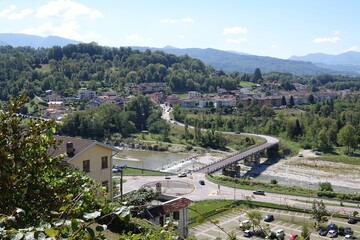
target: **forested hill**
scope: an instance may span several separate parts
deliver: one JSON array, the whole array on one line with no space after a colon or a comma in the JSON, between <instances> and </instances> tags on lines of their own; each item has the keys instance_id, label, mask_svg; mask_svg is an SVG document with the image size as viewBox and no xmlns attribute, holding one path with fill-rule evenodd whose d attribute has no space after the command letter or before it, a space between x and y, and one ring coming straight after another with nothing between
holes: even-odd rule
<instances>
[{"instance_id":1,"label":"forested hill","mask_svg":"<svg viewBox=\"0 0 360 240\"><path fill-rule=\"evenodd\" d=\"M9 46L0 47L0 100L7 100L9 96L17 96L21 93L25 93L32 98L36 95L42 95L45 90L54 90L65 96L75 96L80 87L86 87L100 92L111 90L121 92L124 88L125 83L130 82L138 83L143 82L166 82L168 87L167 92L176 91L199 90L206 92L215 92L217 87L229 89L237 89L241 77L237 74L227 75L222 72L215 72L214 68L205 65L200 60L185 56L177 56L158 51L153 52L149 51L142 52L128 48L112 48L102 47L95 44L82 44L74 45L70 44L64 47L57 47L36 49L25 47L13 48Z\"/></svg>"},{"instance_id":2,"label":"forested hill","mask_svg":"<svg viewBox=\"0 0 360 240\"><path fill-rule=\"evenodd\" d=\"M260 67L263 73L272 72L288 72L297 75L316 75L326 73L333 74L341 72L335 71L319 67L310 62L286 60L271 57L267 57L244 54L237 53L208 48L207 49L193 48L180 49L178 48L160 48L138 47L132 47L133 49L137 49L141 51L146 51L146 49L154 50L158 50L177 55L184 55L186 54L192 57L197 58L204 62L206 64L223 70L229 72L236 72L234 71L249 73L253 73L256 68Z\"/></svg>"}]
</instances>

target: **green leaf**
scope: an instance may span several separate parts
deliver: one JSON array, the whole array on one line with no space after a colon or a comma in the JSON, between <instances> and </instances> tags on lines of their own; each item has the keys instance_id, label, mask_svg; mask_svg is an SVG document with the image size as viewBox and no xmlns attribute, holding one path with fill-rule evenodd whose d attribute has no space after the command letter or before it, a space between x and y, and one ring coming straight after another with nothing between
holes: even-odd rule
<instances>
[{"instance_id":1,"label":"green leaf","mask_svg":"<svg viewBox=\"0 0 360 240\"><path fill-rule=\"evenodd\" d=\"M205 222L205 218L202 216L198 216L196 219L197 224L198 223L202 223Z\"/></svg>"},{"instance_id":2,"label":"green leaf","mask_svg":"<svg viewBox=\"0 0 360 240\"><path fill-rule=\"evenodd\" d=\"M95 237L95 233L94 233L93 229L92 229L88 227L88 228L85 229L85 231L92 237L90 238L94 238Z\"/></svg>"},{"instance_id":3,"label":"green leaf","mask_svg":"<svg viewBox=\"0 0 360 240\"><path fill-rule=\"evenodd\" d=\"M58 235L59 231L52 228L48 228L50 229L45 229L44 232L50 237L54 237Z\"/></svg>"},{"instance_id":4,"label":"green leaf","mask_svg":"<svg viewBox=\"0 0 360 240\"><path fill-rule=\"evenodd\" d=\"M78 228L78 221L76 219L72 219L71 222L71 227L73 231L76 231Z\"/></svg>"},{"instance_id":5,"label":"green leaf","mask_svg":"<svg viewBox=\"0 0 360 240\"><path fill-rule=\"evenodd\" d=\"M96 227L96 231L101 232L107 229L107 225L100 225Z\"/></svg>"},{"instance_id":6,"label":"green leaf","mask_svg":"<svg viewBox=\"0 0 360 240\"><path fill-rule=\"evenodd\" d=\"M56 211L51 211L49 212L53 215L59 215L60 213Z\"/></svg>"},{"instance_id":7,"label":"green leaf","mask_svg":"<svg viewBox=\"0 0 360 240\"><path fill-rule=\"evenodd\" d=\"M85 219L94 219L100 216L101 214L101 212L97 211L96 211L92 213L85 213L84 216Z\"/></svg>"},{"instance_id":8,"label":"green leaf","mask_svg":"<svg viewBox=\"0 0 360 240\"><path fill-rule=\"evenodd\" d=\"M46 235L42 232L36 232L35 235L35 239L38 240L45 240L46 239Z\"/></svg>"},{"instance_id":9,"label":"green leaf","mask_svg":"<svg viewBox=\"0 0 360 240\"><path fill-rule=\"evenodd\" d=\"M64 224L64 220L62 219L55 218L53 219L52 220L52 224L56 226L60 226L60 225Z\"/></svg>"},{"instance_id":10,"label":"green leaf","mask_svg":"<svg viewBox=\"0 0 360 240\"><path fill-rule=\"evenodd\" d=\"M23 238L24 234L22 233L15 233L17 234L12 234L10 238L12 240L21 240Z\"/></svg>"},{"instance_id":11,"label":"green leaf","mask_svg":"<svg viewBox=\"0 0 360 240\"><path fill-rule=\"evenodd\" d=\"M113 213L121 217L125 217L130 214L130 209L128 207L124 206L120 207L116 207L113 209Z\"/></svg>"}]
</instances>

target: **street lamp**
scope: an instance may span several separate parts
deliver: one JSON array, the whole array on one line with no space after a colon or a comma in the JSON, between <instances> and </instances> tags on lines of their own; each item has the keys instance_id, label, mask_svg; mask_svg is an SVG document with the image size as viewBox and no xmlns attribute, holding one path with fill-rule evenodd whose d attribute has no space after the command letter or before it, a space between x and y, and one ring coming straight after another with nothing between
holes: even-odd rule
<instances>
[{"instance_id":1,"label":"street lamp","mask_svg":"<svg viewBox=\"0 0 360 240\"><path fill-rule=\"evenodd\" d=\"M121 166L118 168L120 171L120 201L124 200L123 199L123 171L126 167L127 169L127 165L123 165L125 166Z\"/></svg>"}]
</instances>

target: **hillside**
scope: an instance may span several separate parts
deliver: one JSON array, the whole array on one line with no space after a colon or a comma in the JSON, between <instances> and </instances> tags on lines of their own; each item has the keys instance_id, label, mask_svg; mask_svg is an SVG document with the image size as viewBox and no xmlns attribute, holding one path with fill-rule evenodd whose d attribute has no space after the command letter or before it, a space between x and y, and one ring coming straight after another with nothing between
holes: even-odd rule
<instances>
[{"instance_id":1,"label":"hillside","mask_svg":"<svg viewBox=\"0 0 360 240\"><path fill-rule=\"evenodd\" d=\"M325 54L321 53L317 53L309 54L305 56L293 56L289 58L289 60L304 61L309 61L315 63L327 64L332 65L360 65L360 52L351 51L336 55Z\"/></svg>"},{"instance_id":2,"label":"hillside","mask_svg":"<svg viewBox=\"0 0 360 240\"><path fill-rule=\"evenodd\" d=\"M186 54L192 57L197 58L204 62L205 64L230 72L235 72L233 71L253 73L256 68L260 68L263 73L272 72L289 72L296 75L316 75L324 73L331 73L329 74L339 73L338 71L334 71L319 67L309 62L286 60L276 58L250 55L242 53L237 53L208 48L207 49L191 48L182 49L176 48L161 48L139 47L130 47L144 52L147 49L154 51L158 50L177 55L184 55Z\"/></svg>"},{"instance_id":3,"label":"hillside","mask_svg":"<svg viewBox=\"0 0 360 240\"><path fill-rule=\"evenodd\" d=\"M0 33L0 45L9 45L14 47L25 46L29 46L35 48L42 48L40 47L49 48L55 46L64 46L68 44L76 44L81 43L80 41L72 40L60 37L54 36L42 37L33 35L8 33Z\"/></svg>"}]
</instances>

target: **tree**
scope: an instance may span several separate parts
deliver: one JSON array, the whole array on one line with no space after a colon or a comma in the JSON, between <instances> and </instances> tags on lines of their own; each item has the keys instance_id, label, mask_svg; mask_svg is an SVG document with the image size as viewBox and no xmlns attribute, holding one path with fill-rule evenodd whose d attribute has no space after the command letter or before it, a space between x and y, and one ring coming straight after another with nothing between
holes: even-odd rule
<instances>
[{"instance_id":1,"label":"tree","mask_svg":"<svg viewBox=\"0 0 360 240\"><path fill-rule=\"evenodd\" d=\"M309 226L305 224L305 225L302 226L301 237L303 237L304 240L310 240L311 232L309 230Z\"/></svg>"},{"instance_id":2,"label":"tree","mask_svg":"<svg viewBox=\"0 0 360 240\"><path fill-rule=\"evenodd\" d=\"M319 191L331 191L332 193L333 189L332 186L330 182L323 182L319 183Z\"/></svg>"},{"instance_id":3,"label":"tree","mask_svg":"<svg viewBox=\"0 0 360 240\"><path fill-rule=\"evenodd\" d=\"M253 76L253 82L256 83L257 83L261 80L263 80L263 78L261 72L259 68L256 68L254 73Z\"/></svg>"},{"instance_id":4,"label":"tree","mask_svg":"<svg viewBox=\"0 0 360 240\"><path fill-rule=\"evenodd\" d=\"M285 96L282 96L281 104L282 106L286 106L287 105Z\"/></svg>"},{"instance_id":5,"label":"tree","mask_svg":"<svg viewBox=\"0 0 360 240\"><path fill-rule=\"evenodd\" d=\"M9 100L7 111L0 112L0 174L1 178L0 185L0 217L5 216L16 216L16 227L23 228L36 225L43 221L48 221L53 218L52 211L59 212L64 220L73 217L78 216L86 211L90 211L96 207L98 202L94 196L105 195L100 190L99 185L81 172L75 171L60 163L61 156L50 156L47 151L60 145L52 135L56 132L55 125L55 121L51 120L47 121L36 121L30 120L26 126L22 126L22 120L15 115L19 110L26 100L25 95L19 99L15 98Z\"/></svg>"},{"instance_id":6,"label":"tree","mask_svg":"<svg viewBox=\"0 0 360 240\"><path fill-rule=\"evenodd\" d=\"M330 141L328 132L326 128L324 127L323 127L317 136L317 139L316 144L317 148L321 151L327 152L331 150L332 149L332 145Z\"/></svg>"},{"instance_id":7,"label":"tree","mask_svg":"<svg viewBox=\"0 0 360 240\"><path fill-rule=\"evenodd\" d=\"M357 146L357 142L356 129L349 123L348 123L342 128L341 128L337 136L337 141L338 139L339 144L344 145L348 147L347 152L348 153L350 152L350 148L354 148L354 150Z\"/></svg>"},{"instance_id":8,"label":"tree","mask_svg":"<svg viewBox=\"0 0 360 240\"><path fill-rule=\"evenodd\" d=\"M289 101L289 105L291 109L294 105L295 105L293 96L291 96Z\"/></svg>"},{"instance_id":9,"label":"tree","mask_svg":"<svg viewBox=\"0 0 360 240\"><path fill-rule=\"evenodd\" d=\"M318 201L314 200L316 201L313 201L312 208L310 211L312 218L316 220L317 224L327 221L326 215L327 217L329 214L322 200Z\"/></svg>"},{"instance_id":10,"label":"tree","mask_svg":"<svg viewBox=\"0 0 360 240\"><path fill-rule=\"evenodd\" d=\"M250 211L246 213L246 218L250 220L253 228L253 231L255 231L255 227L260 227L260 225L262 218L262 214L258 211Z\"/></svg>"},{"instance_id":11,"label":"tree","mask_svg":"<svg viewBox=\"0 0 360 240\"><path fill-rule=\"evenodd\" d=\"M315 99L313 95L311 95L313 94L309 95L308 99L308 103L310 104L314 104L315 103Z\"/></svg>"}]
</instances>

